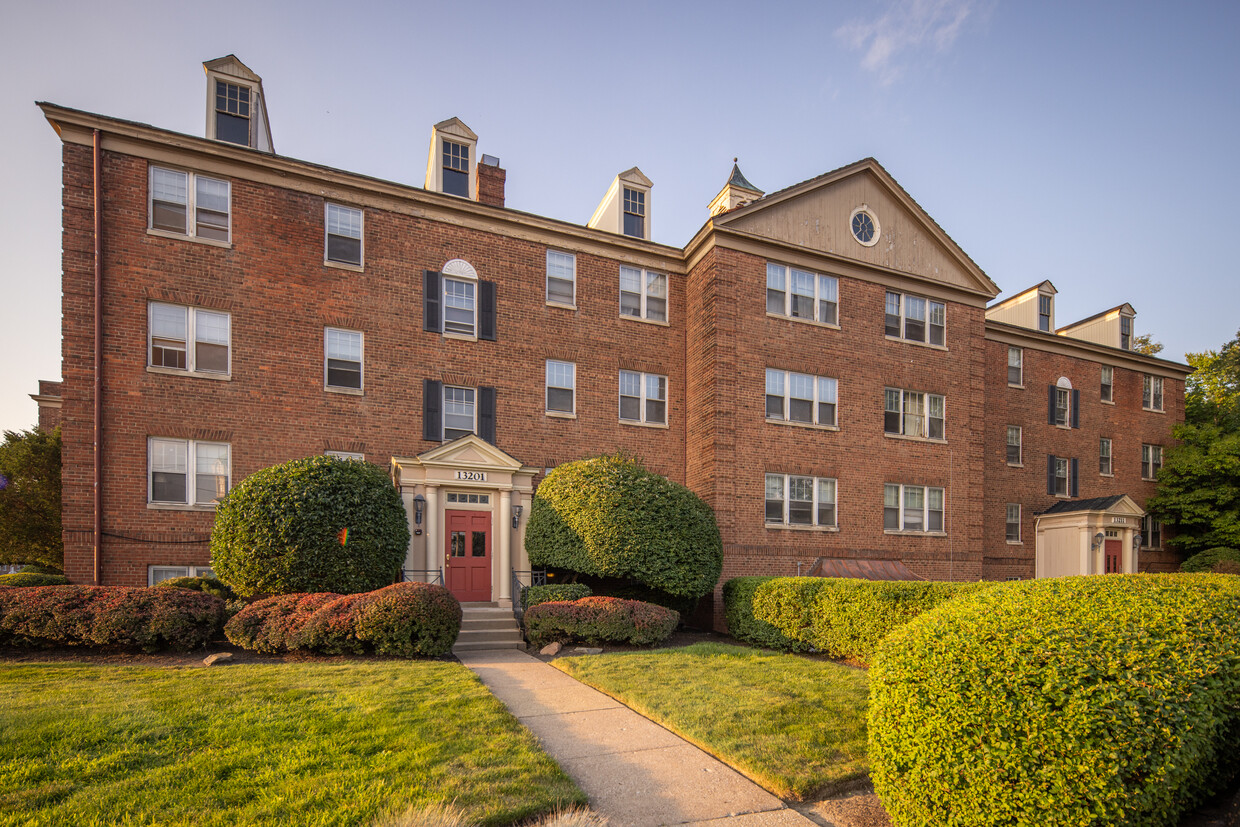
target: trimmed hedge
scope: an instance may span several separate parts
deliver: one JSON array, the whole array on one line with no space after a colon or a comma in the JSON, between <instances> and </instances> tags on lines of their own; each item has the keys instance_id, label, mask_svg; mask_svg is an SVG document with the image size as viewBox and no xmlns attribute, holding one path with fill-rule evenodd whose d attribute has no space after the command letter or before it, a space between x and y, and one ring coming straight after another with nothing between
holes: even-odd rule
<instances>
[{"instance_id":1,"label":"trimmed hedge","mask_svg":"<svg viewBox=\"0 0 1240 827\"><path fill-rule=\"evenodd\" d=\"M26 587L49 586L69 585L70 581L66 576L54 574L18 572L0 576L0 586L19 587Z\"/></svg>"},{"instance_id":2,"label":"trimmed hedge","mask_svg":"<svg viewBox=\"0 0 1240 827\"><path fill-rule=\"evenodd\" d=\"M588 585L576 583L567 583L563 584L551 584L531 586L525 589L522 594L522 608L526 609L542 603L556 601L571 601L590 596L592 592Z\"/></svg>"},{"instance_id":3,"label":"trimmed hedge","mask_svg":"<svg viewBox=\"0 0 1240 827\"><path fill-rule=\"evenodd\" d=\"M1240 562L1240 550L1223 547L1214 547L1200 552L1187 558L1181 565L1181 572L1199 573L1212 571L1217 564L1224 561Z\"/></svg>"},{"instance_id":4,"label":"trimmed hedge","mask_svg":"<svg viewBox=\"0 0 1240 827\"><path fill-rule=\"evenodd\" d=\"M673 633L679 622L679 613L654 604L608 597L588 597L569 602L550 602L536 605L524 614L524 621L527 637L533 645L540 646L552 641L566 643L575 641L596 644L607 642L642 646L663 642Z\"/></svg>"},{"instance_id":5,"label":"trimmed hedge","mask_svg":"<svg viewBox=\"0 0 1240 827\"><path fill-rule=\"evenodd\" d=\"M1234 644L1240 629L1240 584L1231 575L1095 575L1010 583L949 602L892 632L870 672L869 749L874 785L895 824L1173 825L1193 805L1228 785L1237 772L1235 745L1240 738L1240 652Z\"/></svg>"},{"instance_id":6,"label":"trimmed hedge","mask_svg":"<svg viewBox=\"0 0 1240 827\"><path fill-rule=\"evenodd\" d=\"M204 576L197 577L179 577L162 580L155 584L155 588L176 588L212 594L227 601L236 600L236 595L226 584L216 578Z\"/></svg>"},{"instance_id":7,"label":"trimmed hedge","mask_svg":"<svg viewBox=\"0 0 1240 827\"><path fill-rule=\"evenodd\" d=\"M778 578L752 576L729 579L723 586L725 617L730 635L736 639L754 646L781 651L803 652L809 650L809 644L789 638L769 623L755 617L753 604L755 592L760 585Z\"/></svg>"},{"instance_id":8,"label":"trimmed hedge","mask_svg":"<svg viewBox=\"0 0 1240 827\"><path fill-rule=\"evenodd\" d=\"M149 652L167 648L186 651L204 646L216 636L223 622L225 602L211 595L172 589L78 586L69 585L0 590L0 643L34 647L61 646L134 646Z\"/></svg>"},{"instance_id":9,"label":"trimmed hedge","mask_svg":"<svg viewBox=\"0 0 1240 827\"><path fill-rule=\"evenodd\" d=\"M786 637L812 647L830 657L869 663L878 647L891 632L921 614L955 597L996 586L991 582L875 581L847 578L792 578L772 578L756 588L753 603L754 617L770 624Z\"/></svg>"},{"instance_id":10,"label":"trimmed hedge","mask_svg":"<svg viewBox=\"0 0 1240 827\"><path fill-rule=\"evenodd\" d=\"M702 499L685 487L644 469L635 459L616 455L571 462L557 467L541 482L532 504L525 540L532 566L567 570L589 575L627 578L678 597L697 598L713 590L722 569L722 545L713 512Z\"/></svg>"},{"instance_id":11,"label":"trimmed hedge","mask_svg":"<svg viewBox=\"0 0 1240 827\"><path fill-rule=\"evenodd\" d=\"M364 593L392 583L405 557L410 537L402 500L383 469L368 463L318 455L263 469L245 478L218 503L211 538L212 567L218 577L242 596L319 592ZM347 529L347 539L341 543L341 531Z\"/></svg>"},{"instance_id":12,"label":"trimmed hedge","mask_svg":"<svg viewBox=\"0 0 1240 827\"><path fill-rule=\"evenodd\" d=\"M400 583L372 592L344 596L331 593L282 595L258 601L238 612L225 626L225 633L231 642L246 649L267 653L280 653L299 650L330 654L374 652L378 654L406 657L443 655L451 649L459 633L462 615L459 603L441 586L418 583Z\"/></svg>"}]
</instances>

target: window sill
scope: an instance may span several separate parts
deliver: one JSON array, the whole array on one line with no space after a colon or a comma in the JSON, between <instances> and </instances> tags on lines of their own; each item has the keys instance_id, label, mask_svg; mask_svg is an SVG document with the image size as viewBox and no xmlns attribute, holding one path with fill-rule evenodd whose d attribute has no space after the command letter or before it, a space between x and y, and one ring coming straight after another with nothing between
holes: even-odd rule
<instances>
[{"instance_id":1,"label":"window sill","mask_svg":"<svg viewBox=\"0 0 1240 827\"><path fill-rule=\"evenodd\" d=\"M637 427L660 429L669 429L670 426L666 423L651 423L629 420L619 419L619 424Z\"/></svg>"},{"instance_id":2,"label":"window sill","mask_svg":"<svg viewBox=\"0 0 1240 827\"><path fill-rule=\"evenodd\" d=\"M886 341L896 342L929 349L948 353L949 349L946 345L939 345L896 337L885 335Z\"/></svg>"},{"instance_id":3,"label":"window sill","mask_svg":"<svg viewBox=\"0 0 1240 827\"><path fill-rule=\"evenodd\" d=\"M884 535L924 537L946 537L948 532L942 531L928 531L906 530L892 530L884 529Z\"/></svg>"},{"instance_id":4,"label":"window sill","mask_svg":"<svg viewBox=\"0 0 1240 827\"><path fill-rule=\"evenodd\" d=\"M1007 539L1006 544L1012 546L1023 546L1023 541L1017 540L1018 541L1008 540Z\"/></svg>"},{"instance_id":5,"label":"window sill","mask_svg":"<svg viewBox=\"0 0 1240 827\"><path fill-rule=\"evenodd\" d=\"M836 323L821 322L813 319L783 315L766 311L766 317L795 322L833 330L841 330L840 324Z\"/></svg>"},{"instance_id":6,"label":"window sill","mask_svg":"<svg viewBox=\"0 0 1240 827\"><path fill-rule=\"evenodd\" d=\"M1009 383L1007 386L1012 389L1016 389L1025 390L1025 386L1022 384L1013 384Z\"/></svg>"},{"instance_id":7,"label":"window sill","mask_svg":"<svg viewBox=\"0 0 1240 827\"><path fill-rule=\"evenodd\" d=\"M1006 463L1007 467L1014 468L1022 468L1024 467L1023 463L1013 463L1009 462Z\"/></svg>"},{"instance_id":8,"label":"window sill","mask_svg":"<svg viewBox=\"0 0 1240 827\"><path fill-rule=\"evenodd\" d=\"M1148 412L1161 414L1165 414L1165 409L1159 409L1149 408L1143 407L1142 410Z\"/></svg>"},{"instance_id":9,"label":"window sill","mask_svg":"<svg viewBox=\"0 0 1240 827\"><path fill-rule=\"evenodd\" d=\"M329 260L324 260L323 265L329 268L338 269L360 273L364 272L364 265L333 261Z\"/></svg>"},{"instance_id":10,"label":"window sill","mask_svg":"<svg viewBox=\"0 0 1240 827\"><path fill-rule=\"evenodd\" d=\"M467 334L448 332L444 331L441 335L446 339L473 342L477 342L479 337L475 334Z\"/></svg>"},{"instance_id":11,"label":"window sill","mask_svg":"<svg viewBox=\"0 0 1240 827\"><path fill-rule=\"evenodd\" d=\"M1115 477L1113 473L1105 473L1101 472L1100 471L1099 476L1104 477L1111 478Z\"/></svg>"},{"instance_id":12,"label":"window sill","mask_svg":"<svg viewBox=\"0 0 1240 827\"><path fill-rule=\"evenodd\" d=\"M1054 427L1059 428L1057 429L1069 431L1073 429L1071 425L1065 424L1055 423Z\"/></svg>"},{"instance_id":13,"label":"window sill","mask_svg":"<svg viewBox=\"0 0 1240 827\"><path fill-rule=\"evenodd\" d=\"M1156 483L1158 479L1154 478L1142 477L1141 480L1143 482L1147 482Z\"/></svg>"},{"instance_id":14,"label":"window sill","mask_svg":"<svg viewBox=\"0 0 1240 827\"><path fill-rule=\"evenodd\" d=\"M779 523L767 522L764 527L769 530L779 530L802 531L826 533L838 533L840 530L838 526L798 525Z\"/></svg>"},{"instance_id":15,"label":"window sill","mask_svg":"<svg viewBox=\"0 0 1240 827\"><path fill-rule=\"evenodd\" d=\"M657 326L670 327L670 322L643 318L621 314L619 319Z\"/></svg>"},{"instance_id":16,"label":"window sill","mask_svg":"<svg viewBox=\"0 0 1240 827\"><path fill-rule=\"evenodd\" d=\"M1114 406L1116 403L1112 400L1100 400L1101 404Z\"/></svg>"},{"instance_id":17,"label":"window sill","mask_svg":"<svg viewBox=\"0 0 1240 827\"><path fill-rule=\"evenodd\" d=\"M545 411L545 416L550 418L567 419L573 420L577 419L577 415L574 411L573 413L557 411Z\"/></svg>"},{"instance_id":18,"label":"window sill","mask_svg":"<svg viewBox=\"0 0 1240 827\"><path fill-rule=\"evenodd\" d=\"M575 311L578 309L576 305L548 300L544 303L549 307L550 307Z\"/></svg>"},{"instance_id":19,"label":"window sill","mask_svg":"<svg viewBox=\"0 0 1240 827\"><path fill-rule=\"evenodd\" d=\"M884 437L897 440L933 444L948 444L946 439L910 436L900 434L896 434L884 432Z\"/></svg>"},{"instance_id":20,"label":"window sill","mask_svg":"<svg viewBox=\"0 0 1240 827\"><path fill-rule=\"evenodd\" d=\"M226 373L219 373L198 371L194 371L148 365L146 369L147 373L162 375L189 377L221 381L231 381L231 375Z\"/></svg>"},{"instance_id":21,"label":"window sill","mask_svg":"<svg viewBox=\"0 0 1240 827\"><path fill-rule=\"evenodd\" d=\"M216 512L216 506L214 503L207 505L195 505L172 503L147 502L147 510L177 511Z\"/></svg>"},{"instance_id":22,"label":"window sill","mask_svg":"<svg viewBox=\"0 0 1240 827\"><path fill-rule=\"evenodd\" d=\"M779 425L826 431L840 431L839 425L825 425L813 423L795 421L782 419L766 418L765 422L769 424Z\"/></svg>"},{"instance_id":23,"label":"window sill","mask_svg":"<svg viewBox=\"0 0 1240 827\"><path fill-rule=\"evenodd\" d=\"M364 389L358 388L349 388L341 387L325 386L323 390L327 393L356 396L364 396Z\"/></svg>"},{"instance_id":24,"label":"window sill","mask_svg":"<svg viewBox=\"0 0 1240 827\"><path fill-rule=\"evenodd\" d=\"M147 235L163 238L191 242L219 248L228 249L232 249L232 242L228 242L205 238L153 228L147 228Z\"/></svg>"}]
</instances>

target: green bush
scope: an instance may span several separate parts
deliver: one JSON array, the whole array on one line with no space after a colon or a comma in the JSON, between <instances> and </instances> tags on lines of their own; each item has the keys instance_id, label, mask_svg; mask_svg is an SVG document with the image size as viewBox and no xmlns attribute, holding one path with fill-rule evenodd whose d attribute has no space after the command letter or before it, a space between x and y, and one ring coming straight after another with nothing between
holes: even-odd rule
<instances>
[{"instance_id":1,"label":"green bush","mask_svg":"<svg viewBox=\"0 0 1240 827\"><path fill-rule=\"evenodd\" d=\"M533 645L540 646L552 641L567 643L576 641L597 644L608 642L643 646L663 642L673 633L679 622L679 615L675 611L653 604L607 597L592 596L569 602L550 602L536 605L524 614L524 621L527 637Z\"/></svg>"},{"instance_id":2,"label":"green bush","mask_svg":"<svg viewBox=\"0 0 1240 827\"><path fill-rule=\"evenodd\" d=\"M530 586L522 592L522 608L526 609L542 603L556 601L570 601L590 596L592 592L588 585L576 583L565 583Z\"/></svg>"},{"instance_id":3,"label":"green bush","mask_svg":"<svg viewBox=\"0 0 1240 827\"><path fill-rule=\"evenodd\" d=\"M38 573L27 573L23 571L15 573L0 575L0 586L21 587L32 587L66 585L70 583L69 579L63 575Z\"/></svg>"},{"instance_id":4,"label":"green bush","mask_svg":"<svg viewBox=\"0 0 1240 827\"><path fill-rule=\"evenodd\" d=\"M1240 562L1240 550L1224 547L1214 547L1200 552L1187 558L1181 565L1181 571L1192 573L1210 572L1214 569L1215 565L1223 561Z\"/></svg>"},{"instance_id":5,"label":"green bush","mask_svg":"<svg viewBox=\"0 0 1240 827\"><path fill-rule=\"evenodd\" d=\"M62 575L63 571L59 569L48 566L36 564L26 564L16 573L32 573L39 574Z\"/></svg>"},{"instance_id":6,"label":"green bush","mask_svg":"<svg viewBox=\"0 0 1240 827\"><path fill-rule=\"evenodd\" d=\"M723 596L726 622L731 636L750 645L780 651L807 651L810 646L806 643L789 638L769 623L754 617L753 601L755 592L760 585L776 578L770 577L739 577L728 580L723 587Z\"/></svg>"},{"instance_id":7,"label":"green bush","mask_svg":"<svg viewBox=\"0 0 1240 827\"><path fill-rule=\"evenodd\" d=\"M437 657L448 653L458 637L462 619L462 607L448 590L440 586L422 583L398 583L374 593L374 599L364 605L358 615L355 626L356 637L378 654L402 657L426 656Z\"/></svg>"},{"instance_id":8,"label":"green bush","mask_svg":"<svg viewBox=\"0 0 1240 827\"><path fill-rule=\"evenodd\" d=\"M532 565L607 577L624 577L675 596L696 598L712 591L722 569L722 545L713 512L701 499L686 488L643 468L637 461L623 456L606 456L559 465L542 481L533 500L525 541Z\"/></svg>"},{"instance_id":9,"label":"green bush","mask_svg":"<svg viewBox=\"0 0 1240 827\"><path fill-rule=\"evenodd\" d=\"M176 588L207 593L228 601L235 600L236 596L228 586L217 578L204 576L197 577L179 577L162 580L155 584L155 588Z\"/></svg>"},{"instance_id":10,"label":"green bush","mask_svg":"<svg viewBox=\"0 0 1240 827\"><path fill-rule=\"evenodd\" d=\"M756 618L771 624L784 635L834 658L869 663L879 644L894 630L921 614L952 598L998 585L991 582L875 581L847 578L773 578L755 589L753 614Z\"/></svg>"},{"instance_id":11,"label":"green bush","mask_svg":"<svg viewBox=\"0 0 1240 827\"><path fill-rule=\"evenodd\" d=\"M1174 825L1184 811L1230 783L1236 773L1236 744L1240 736L1240 652L1234 644L1240 629L1240 583L1231 575L1114 575L1040 580L1006 584L946 603L898 629L885 641L870 672L869 751L874 786L896 825Z\"/></svg>"},{"instance_id":12,"label":"green bush","mask_svg":"<svg viewBox=\"0 0 1240 827\"><path fill-rule=\"evenodd\" d=\"M406 555L410 536L400 496L383 470L371 464L322 456L295 460L261 470L244 479L221 500L217 508L211 539L212 570L241 596L315 592L359 593L373 590L393 582ZM341 531L347 529L347 541L341 543Z\"/></svg>"},{"instance_id":13,"label":"green bush","mask_svg":"<svg viewBox=\"0 0 1240 827\"><path fill-rule=\"evenodd\" d=\"M225 635L233 644L252 651L270 654L282 653L297 648L303 627L313 614L324 605L337 599L340 595L333 593L310 593L281 595L260 600L242 608L229 619L224 628Z\"/></svg>"}]
</instances>

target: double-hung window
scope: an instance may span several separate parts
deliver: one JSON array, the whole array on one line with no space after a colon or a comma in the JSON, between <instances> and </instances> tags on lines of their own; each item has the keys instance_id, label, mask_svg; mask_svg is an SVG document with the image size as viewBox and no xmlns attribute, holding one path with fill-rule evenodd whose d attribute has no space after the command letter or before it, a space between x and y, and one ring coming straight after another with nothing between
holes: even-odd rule
<instances>
[{"instance_id":1,"label":"double-hung window","mask_svg":"<svg viewBox=\"0 0 1240 827\"><path fill-rule=\"evenodd\" d=\"M575 414L575 363L555 360L546 360L546 410L547 414L571 415Z\"/></svg>"},{"instance_id":2,"label":"double-hung window","mask_svg":"<svg viewBox=\"0 0 1240 827\"><path fill-rule=\"evenodd\" d=\"M1038 299L1038 329L1043 332L1050 332L1051 328L1052 304L1052 296L1044 294L1039 294Z\"/></svg>"},{"instance_id":3,"label":"double-hung window","mask_svg":"<svg viewBox=\"0 0 1240 827\"><path fill-rule=\"evenodd\" d=\"M836 504L837 486L836 479L767 473L765 477L765 522L769 525L785 525L831 527L836 527Z\"/></svg>"},{"instance_id":4,"label":"double-hung window","mask_svg":"<svg viewBox=\"0 0 1240 827\"><path fill-rule=\"evenodd\" d=\"M1018 466L1022 464L1022 427L1010 425L1007 428L1006 457L1006 461L1008 465Z\"/></svg>"},{"instance_id":5,"label":"double-hung window","mask_svg":"<svg viewBox=\"0 0 1240 827\"><path fill-rule=\"evenodd\" d=\"M448 385L439 380L424 379L423 384L423 440L437 442L448 442L474 433L486 441L494 444L496 439L497 392L495 387L488 386L472 387Z\"/></svg>"},{"instance_id":6,"label":"double-hung window","mask_svg":"<svg viewBox=\"0 0 1240 827\"><path fill-rule=\"evenodd\" d=\"M1066 458L1048 455L1047 466L1047 496L1068 497L1075 497L1079 495L1079 486L1078 461L1074 458Z\"/></svg>"},{"instance_id":7,"label":"double-hung window","mask_svg":"<svg viewBox=\"0 0 1240 827\"><path fill-rule=\"evenodd\" d=\"M203 373L228 375L230 369L230 317L228 313L184 306L152 302L148 306L148 364L152 367Z\"/></svg>"},{"instance_id":8,"label":"double-hung window","mask_svg":"<svg viewBox=\"0 0 1240 827\"><path fill-rule=\"evenodd\" d=\"M1162 522L1154 518L1147 513L1142 520L1141 548L1146 549L1158 549L1162 548Z\"/></svg>"},{"instance_id":9,"label":"double-hung window","mask_svg":"<svg viewBox=\"0 0 1240 827\"><path fill-rule=\"evenodd\" d=\"M1099 442L1099 474L1106 476L1113 476L1112 453L1112 441L1110 438L1100 437Z\"/></svg>"},{"instance_id":10,"label":"double-hung window","mask_svg":"<svg viewBox=\"0 0 1240 827\"><path fill-rule=\"evenodd\" d=\"M473 267L460 260L449 261L444 272L425 270L423 301L424 329L449 336L491 341L497 340L497 288L495 282L478 279Z\"/></svg>"},{"instance_id":11,"label":"double-hung window","mask_svg":"<svg viewBox=\"0 0 1240 827\"><path fill-rule=\"evenodd\" d=\"M1123 350L1132 350L1132 319L1128 316L1120 316L1120 348Z\"/></svg>"},{"instance_id":12,"label":"double-hung window","mask_svg":"<svg viewBox=\"0 0 1240 827\"><path fill-rule=\"evenodd\" d=\"M887 434L939 440L945 439L945 398L940 395L886 387L884 409L884 432Z\"/></svg>"},{"instance_id":13,"label":"double-hung window","mask_svg":"<svg viewBox=\"0 0 1240 827\"><path fill-rule=\"evenodd\" d=\"M251 89L247 86L216 80L215 111L215 139L245 146L251 146Z\"/></svg>"},{"instance_id":14,"label":"double-hung window","mask_svg":"<svg viewBox=\"0 0 1240 827\"><path fill-rule=\"evenodd\" d=\"M1113 393L1114 371L1113 366L1101 366L1100 398L1102 402L1113 402Z\"/></svg>"},{"instance_id":15,"label":"double-hung window","mask_svg":"<svg viewBox=\"0 0 1240 827\"><path fill-rule=\"evenodd\" d=\"M150 171L149 202L148 209L150 229L214 241L227 243L230 238L230 182L187 172L151 166Z\"/></svg>"},{"instance_id":16,"label":"double-hung window","mask_svg":"<svg viewBox=\"0 0 1240 827\"><path fill-rule=\"evenodd\" d=\"M884 530L889 531L944 532L944 488L894 484L884 484Z\"/></svg>"},{"instance_id":17,"label":"double-hung window","mask_svg":"<svg viewBox=\"0 0 1240 827\"><path fill-rule=\"evenodd\" d=\"M546 250L546 303L551 304L575 307L575 258L573 254L550 250Z\"/></svg>"},{"instance_id":18,"label":"double-hung window","mask_svg":"<svg viewBox=\"0 0 1240 827\"><path fill-rule=\"evenodd\" d=\"M1008 386L1023 387L1023 349L1016 347L1008 347Z\"/></svg>"},{"instance_id":19,"label":"double-hung window","mask_svg":"<svg viewBox=\"0 0 1240 827\"><path fill-rule=\"evenodd\" d=\"M621 370L619 374L619 419L624 422L663 425L667 424L667 377L658 375L633 371Z\"/></svg>"},{"instance_id":20,"label":"double-hung window","mask_svg":"<svg viewBox=\"0 0 1240 827\"><path fill-rule=\"evenodd\" d=\"M775 315L833 325L838 325L838 281L835 277L817 274L775 263L767 262L767 313Z\"/></svg>"},{"instance_id":21,"label":"double-hung window","mask_svg":"<svg viewBox=\"0 0 1240 827\"><path fill-rule=\"evenodd\" d=\"M889 337L939 346L945 345L945 327L946 307L944 303L917 296L888 292L885 299L885 335Z\"/></svg>"},{"instance_id":22,"label":"double-hung window","mask_svg":"<svg viewBox=\"0 0 1240 827\"><path fill-rule=\"evenodd\" d=\"M1163 411L1163 378L1146 375L1143 378L1143 388L1142 405L1145 410Z\"/></svg>"},{"instance_id":23,"label":"double-hung window","mask_svg":"<svg viewBox=\"0 0 1240 827\"><path fill-rule=\"evenodd\" d=\"M833 426L837 425L837 379L821 377L767 368L766 373L766 419L795 423Z\"/></svg>"},{"instance_id":24,"label":"double-hung window","mask_svg":"<svg viewBox=\"0 0 1240 827\"><path fill-rule=\"evenodd\" d=\"M623 235L641 238L646 238L646 193L640 190L632 189L625 187L623 191Z\"/></svg>"},{"instance_id":25,"label":"double-hung window","mask_svg":"<svg viewBox=\"0 0 1240 827\"><path fill-rule=\"evenodd\" d=\"M1162 447L1158 445L1142 444L1141 472L1141 476L1143 480L1154 480L1162 466Z\"/></svg>"},{"instance_id":26,"label":"double-hung window","mask_svg":"<svg viewBox=\"0 0 1240 827\"><path fill-rule=\"evenodd\" d=\"M660 322L667 322L667 276L636 268L620 266L620 312L621 316Z\"/></svg>"},{"instance_id":27,"label":"double-hung window","mask_svg":"<svg viewBox=\"0 0 1240 827\"><path fill-rule=\"evenodd\" d=\"M325 331L325 363L324 368L325 386L330 389L359 390L363 389L363 332L327 327Z\"/></svg>"},{"instance_id":28,"label":"double-hung window","mask_svg":"<svg viewBox=\"0 0 1240 827\"><path fill-rule=\"evenodd\" d=\"M449 386L445 385L443 389L443 441L454 440L476 432L475 388Z\"/></svg>"},{"instance_id":29,"label":"double-hung window","mask_svg":"<svg viewBox=\"0 0 1240 827\"><path fill-rule=\"evenodd\" d=\"M444 193L450 194L466 198L470 197L469 187L470 181L470 145L444 140L442 144L442 188Z\"/></svg>"},{"instance_id":30,"label":"double-hung window","mask_svg":"<svg viewBox=\"0 0 1240 827\"><path fill-rule=\"evenodd\" d=\"M1059 427L1076 429L1080 427L1080 391L1072 388L1066 377L1061 377L1055 385L1048 385L1048 423Z\"/></svg>"},{"instance_id":31,"label":"double-hung window","mask_svg":"<svg viewBox=\"0 0 1240 827\"><path fill-rule=\"evenodd\" d=\"M325 209L325 262L361 266L363 262L363 210L327 202Z\"/></svg>"},{"instance_id":32,"label":"double-hung window","mask_svg":"<svg viewBox=\"0 0 1240 827\"><path fill-rule=\"evenodd\" d=\"M228 492L230 485L230 444L193 440L150 437L148 441L148 502L154 504L197 506L211 506Z\"/></svg>"},{"instance_id":33,"label":"double-hung window","mask_svg":"<svg viewBox=\"0 0 1240 827\"><path fill-rule=\"evenodd\" d=\"M1017 503L1008 503L1006 506L1006 524L1005 529L1006 541L1010 543L1017 543L1021 542L1021 505Z\"/></svg>"},{"instance_id":34,"label":"double-hung window","mask_svg":"<svg viewBox=\"0 0 1240 827\"><path fill-rule=\"evenodd\" d=\"M444 307L444 332L467 336L476 335L476 285L474 281L456 279L445 277L443 281Z\"/></svg>"}]
</instances>

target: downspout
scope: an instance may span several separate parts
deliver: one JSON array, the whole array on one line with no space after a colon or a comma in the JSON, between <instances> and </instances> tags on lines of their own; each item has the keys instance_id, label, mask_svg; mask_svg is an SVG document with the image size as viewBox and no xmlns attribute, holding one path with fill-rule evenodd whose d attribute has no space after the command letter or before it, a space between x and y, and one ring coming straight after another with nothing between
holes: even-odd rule
<instances>
[{"instance_id":1,"label":"downspout","mask_svg":"<svg viewBox=\"0 0 1240 827\"><path fill-rule=\"evenodd\" d=\"M99 586L101 582L101 551L100 547L102 530L101 487L102 481L102 447L101 442L102 420L102 277L103 273L101 236L102 230L101 201L101 132L96 128L93 133L93 201L94 223L94 332L93 439L94 476L93 485L93 584Z\"/></svg>"}]
</instances>

